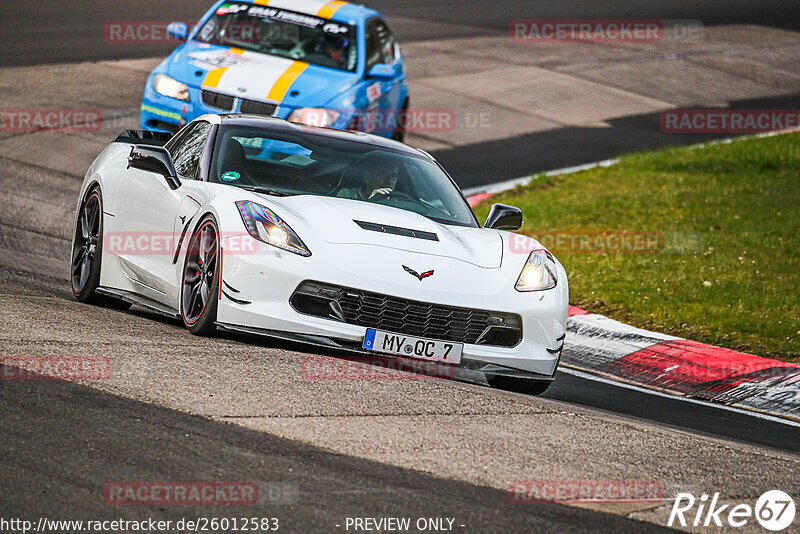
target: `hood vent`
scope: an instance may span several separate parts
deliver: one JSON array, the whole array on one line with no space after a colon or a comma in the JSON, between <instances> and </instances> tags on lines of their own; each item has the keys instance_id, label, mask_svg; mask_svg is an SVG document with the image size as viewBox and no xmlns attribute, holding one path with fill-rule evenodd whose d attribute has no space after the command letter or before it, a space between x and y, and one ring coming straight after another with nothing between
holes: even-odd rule
<instances>
[{"instance_id":1,"label":"hood vent","mask_svg":"<svg viewBox=\"0 0 800 534\"><path fill-rule=\"evenodd\" d=\"M433 241L439 241L437 234L430 232L387 225L354 220L356 224L365 230L409 237Z\"/></svg>"}]
</instances>

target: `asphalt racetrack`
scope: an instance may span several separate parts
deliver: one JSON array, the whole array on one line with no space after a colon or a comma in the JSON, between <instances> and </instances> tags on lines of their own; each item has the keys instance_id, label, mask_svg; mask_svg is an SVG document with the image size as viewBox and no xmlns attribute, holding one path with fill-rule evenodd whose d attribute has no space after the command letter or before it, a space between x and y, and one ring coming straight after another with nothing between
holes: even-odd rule
<instances>
[{"instance_id":1,"label":"asphalt racetrack","mask_svg":"<svg viewBox=\"0 0 800 534\"><path fill-rule=\"evenodd\" d=\"M660 396L563 371L543 398L495 390L480 384L437 380L319 381L304 379L301 370L307 358L343 356L295 344L235 335L206 339L192 336L178 323L137 308L124 312L79 304L72 296L67 278L74 205L86 166L114 134L107 129L84 137L49 133L0 135L0 356L99 356L111 359L114 377L98 382L0 381L0 518L124 519L243 516L278 517L285 532L344 532L347 517L453 517L456 532L644 532L665 530L671 502L581 505L515 504L509 498L509 485L518 480L655 480L672 496L678 491L720 492L722 502L752 501L769 488L800 494L800 426L777 419ZM732 57L730 42L746 40L755 55L771 49L768 81L750 79L739 66L726 67L702 103L721 102L733 107L798 109L800 90L790 72L800 41L800 12L791 2L777 1L558 2L453 0L392 2L380 0L369 4L382 11L395 29L409 59L409 81L423 104L452 101L484 106L495 120L492 130L457 132L461 139L420 135L412 138L434 154L465 188L615 156L636 149L693 143L720 136L672 136L657 130L660 105L687 106L698 96L685 90L625 84L625 76L576 60L572 50L548 50L548 58L506 56L504 69L534 69L582 92L589 86L612 94L623 111L586 122L542 110L522 132L511 128L526 102L509 103L500 111L497 101L465 90L453 97L439 79L463 75L457 54L469 55L478 74L498 61L489 46L503 46L510 20L538 18L648 18L701 20L720 45L715 57ZM3 1L0 5L0 107L97 106L135 124L141 86L150 68L173 47L158 45L108 46L101 29L108 20L188 20L201 16L209 1ZM103 487L111 481L244 480L258 483L262 496L256 505L241 507L114 506L103 499ZM632 51L608 48L608 66ZM576 115L592 110L592 102L570 101ZM657 50L640 61L663 61L665 54ZM692 65L705 69L711 62L703 58Z\"/></svg>"}]
</instances>

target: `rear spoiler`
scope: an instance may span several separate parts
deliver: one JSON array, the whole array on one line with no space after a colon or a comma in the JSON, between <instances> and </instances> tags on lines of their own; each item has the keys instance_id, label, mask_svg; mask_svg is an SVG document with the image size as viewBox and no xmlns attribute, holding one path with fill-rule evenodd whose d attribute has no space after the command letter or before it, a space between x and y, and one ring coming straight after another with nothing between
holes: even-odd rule
<instances>
[{"instance_id":1,"label":"rear spoiler","mask_svg":"<svg viewBox=\"0 0 800 534\"><path fill-rule=\"evenodd\" d=\"M139 130L125 130L115 139L114 143L120 143L146 145L159 146L163 146L172 138L173 134L164 132L160 132Z\"/></svg>"}]
</instances>

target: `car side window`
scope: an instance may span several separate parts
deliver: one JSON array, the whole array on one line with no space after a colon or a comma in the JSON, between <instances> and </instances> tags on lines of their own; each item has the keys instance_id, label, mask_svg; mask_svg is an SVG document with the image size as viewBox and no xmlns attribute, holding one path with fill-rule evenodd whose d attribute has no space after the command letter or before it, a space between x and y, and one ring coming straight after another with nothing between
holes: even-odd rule
<instances>
[{"instance_id":1,"label":"car side window","mask_svg":"<svg viewBox=\"0 0 800 534\"><path fill-rule=\"evenodd\" d=\"M178 142L169 149L176 171L180 178L190 180L197 179L199 166L208 137L212 126L206 122L200 122L196 124L179 139Z\"/></svg>"},{"instance_id":2,"label":"car side window","mask_svg":"<svg viewBox=\"0 0 800 534\"><path fill-rule=\"evenodd\" d=\"M372 22L367 26L366 33L366 73L376 64L382 61L382 57L380 46L380 42L376 28L376 22Z\"/></svg>"},{"instance_id":3,"label":"car side window","mask_svg":"<svg viewBox=\"0 0 800 534\"><path fill-rule=\"evenodd\" d=\"M397 59L396 50L396 40L388 27L384 22L379 20L375 25L375 32L377 37L381 60L380 61L388 65L392 63Z\"/></svg>"},{"instance_id":4,"label":"car side window","mask_svg":"<svg viewBox=\"0 0 800 534\"><path fill-rule=\"evenodd\" d=\"M396 46L396 41L392 33L384 21L376 19L368 23L366 35L366 71L368 72L375 64L380 63L391 64L397 59Z\"/></svg>"}]
</instances>

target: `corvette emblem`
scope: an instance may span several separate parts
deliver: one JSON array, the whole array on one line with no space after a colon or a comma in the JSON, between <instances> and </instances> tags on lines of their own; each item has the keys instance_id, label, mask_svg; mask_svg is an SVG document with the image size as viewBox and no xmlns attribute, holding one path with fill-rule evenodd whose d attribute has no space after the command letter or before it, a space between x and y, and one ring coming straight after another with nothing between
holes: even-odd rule
<instances>
[{"instance_id":1,"label":"corvette emblem","mask_svg":"<svg viewBox=\"0 0 800 534\"><path fill-rule=\"evenodd\" d=\"M402 265L403 269L407 272L415 277L421 281L426 278L430 277L434 274L434 270L430 270L422 273L421 274L417 272L409 267Z\"/></svg>"}]
</instances>

